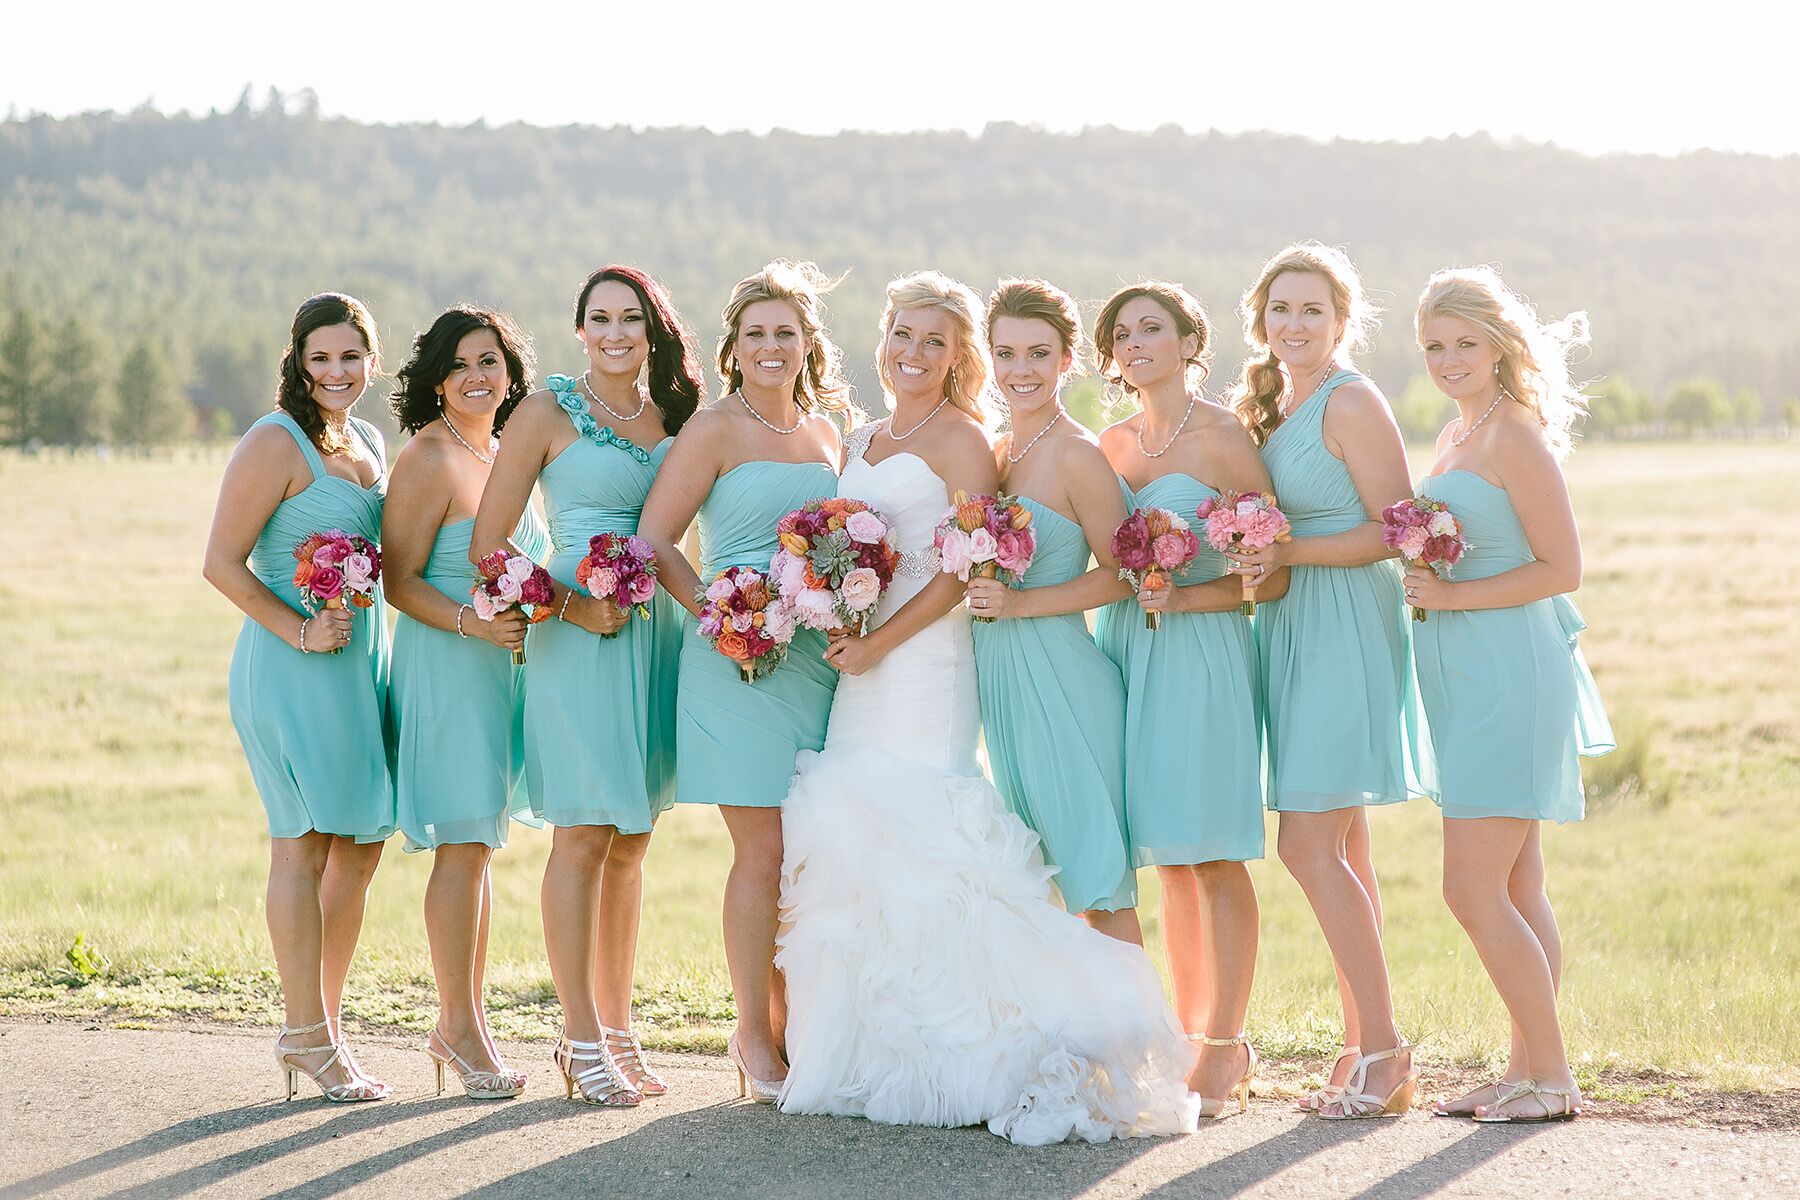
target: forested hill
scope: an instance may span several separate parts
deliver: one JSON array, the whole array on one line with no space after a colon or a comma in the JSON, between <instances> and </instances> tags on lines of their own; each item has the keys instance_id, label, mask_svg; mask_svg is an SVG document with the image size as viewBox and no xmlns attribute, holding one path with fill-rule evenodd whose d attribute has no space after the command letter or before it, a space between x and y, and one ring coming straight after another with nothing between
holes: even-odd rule
<instances>
[{"instance_id":1,"label":"forested hill","mask_svg":"<svg viewBox=\"0 0 1800 1200\"><path fill-rule=\"evenodd\" d=\"M227 408L239 421L267 409L279 339L299 298L332 287L369 300L389 342L390 366L440 305L465 298L510 309L535 333L546 369L568 368L576 359L568 310L581 277L607 259L635 261L665 279L709 349L729 283L776 255L807 257L849 275L831 301L833 328L865 381L883 283L902 271L934 265L984 290L1003 274L1044 274L1092 304L1118 283L1151 274L1187 283L1221 324L1221 375L1240 355L1234 303L1268 253L1306 236L1346 246L1390 312L1366 366L1396 392L1418 371L1410 308L1428 272L1439 266L1493 261L1548 314L1588 308L1597 338L1582 374L1616 373L1653 390L1697 372L1778 396L1800 381L1800 159L1716 154L1594 157L1477 137L1409 144L1329 143L1269 135L1136 134L1103 128L1068 136L997 125L981 134L758 136L678 129L374 126L246 106L201 118L137 112L0 123L0 312L27 307L49 327L76 317L97 332L104 353L148 333L196 404Z\"/></svg>"}]
</instances>

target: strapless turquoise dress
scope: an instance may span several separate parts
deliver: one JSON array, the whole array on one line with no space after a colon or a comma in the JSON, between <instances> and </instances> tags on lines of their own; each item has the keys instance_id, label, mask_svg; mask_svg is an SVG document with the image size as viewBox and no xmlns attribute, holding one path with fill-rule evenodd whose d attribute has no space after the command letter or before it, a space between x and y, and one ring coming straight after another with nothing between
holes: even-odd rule
<instances>
[{"instance_id":1,"label":"strapless turquoise dress","mask_svg":"<svg viewBox=\"0 0 1800 1200\"><path fill-rule=\"evenodd\" d=\"M1560 595L1513 607L1468 611L1434 611L1411 631L1418 678L1439 774L1439 802L1446 817L1578 820L1585 814L1579 759L1614 750L1616 742L1594 680L1577 642L1585 623L1571 598ZM1424 479L1420 493L1446 503L1462 524L1469 547L1449 578L1460 581L1491 577L1529 563L1534 557L1507 492L1476 474L1457 469Z\"/></svg>"},{"instance_id":2,"label":"strapless turquoise dress","mask_svg":"<svg viewBox=\"0 0 1800 1200\"><path fill-rule=\"evenodd\" d=\"M397 827L391 768L393 739L386 719L391 647L386 608L378 584L372 608L354 610L352 639L340 654L303 653L246 617L230 663L229 711L267 814L271 837L292 838L316 831L368 843L384 841ZM252 426L279 425L296 440L312 472L312 483L277 506L256 540L249 563L254 574L293 610L296 628L307 613L293 584L294 547L311 534L333 528L379 542L387 470L378 432L356 417L349 423L382 466L382 476L369 488L327 473L317 448L289 415L280 411L264 416Z\"/></svg>"},{"instance_id":3,"label":"strapless turquoise dress","mask_svg":"<svg viewBox=\"0 0 1800 1200\"><path fill-rule=\"evenodd\" d=\"M783 663L770 676L745 684L735 663L716 652L689 618L679 663L677 802L754 807L779 807L789 791L799 750L821 750L839 673L822 660L828 641L819 630L798 629ZM836 476L826 464L752 461L732 469L718 479L698 514L703 586L731 566L750 566L766 574L778 545L775 526L781 517L809 500L836 495Z\"/></svg>"},{"instance_id":4,"label":"strapless turquoise dress","mask_svg":"<svg viewBox=\"0 0 1800 1200\"><path fill-rule=\"evenodd\" d=\"M397 739L396 786L399 824L408 851L433 850L441 845L475 843L497 848L505 845L509 820L524 811L524 669L513 665L509 651L478 638L433 628L401 612L395 624L390 702ZM476 573L468 558L473 518L440 527L421 578L458 604L467 604ZM549 546L542 521L528 507L512 539L519 549L541 563ZM462 614L466 630L478 619L468 610Z\"/></svg>"},{"instance_id":5,"label":"strapless turquoise dress","mask_svg":"<svg viewBox=\"0 0 1800 1200\"><path fill-rule=\"evenodd\" d=\"M1399 566L1387 558L1361 567L1298 566L1291 569L1288 591L1281 600L1260 604L1254 624L1261 657L1268 759L1267 804L1274 810L1317 812L1398 802L1433 791L1420 709L1412 685L1409 633ZM1281 509L1291 519L1295 539L1328 535L1357 527L1368 519L1346 464L1324 446L1322 424L1332 392L1359 375L1343 369L1329 376L1271 435L1262 453Z\"/></svg>"},{"instance_id":6,"label":"strapless turquoise dress","mask_svg":"<svg viewBox=\"0 0 1800 1200\"><path fill-rule=\"evenodd\" d=\"M1264 854L1261 699L1252 624L1236 612L1164 613L1160 630L1149 631L1134 597L1103 608L1095 628L1098 643L1122 670L1126 692L1126 814L1135 866L1157 866L1260 859ZM1192 522L1199 503L1218 492L1184 473L1173 473L1151 480L1135 495L1126 488L1127 506L1168 508ZM1203 544L1199 556L1174 581L1184 586L1207 582L1226 573L1224 556Z\"/></svg>"},{"instance_id":7,"label":"strapless turquoise dress","mask_svg":"<svg viewBox=\"0 0 1800 1200\"><path fill-rule=\"evenodd\" d=\"M1057 868L1056 883L1069 912L1115 911L1136 906L1135 878L1126 846L1124 787L1125 694L1118 669L1094 643L1082 613L973 623L980 705L991 774L1010 810L1040 836L1046 862ZM1017 586L1027 589L1063 583L1088 570L1091 551L1081 525L1033 499L1019 498L1032 513L1037 542L1033 561Z\"/></svg>"},{"instance_id":8,"label":"strapless turquoise dress","mask_svg":"<svg viewBox=\"0 0 1800 1200\"><path fill-rule=\"evenodd\" d=\"M624 834L645 834L673 799L675 663L681 628L673 604L658 586L648 621L633 617L615 637L605 638L555 618L533 626L527 638L525 720L525 770L529 804L534 815L553 826L612 826ZM599 424L572 377L554 374L545 380L580 436L543 468L538 483L545 501L551 551L545 566L559 583L576 587L575 571L593 536L603 532L635 535L645 498L673 439L646 450Z\"/></svg>"}]
</instances>

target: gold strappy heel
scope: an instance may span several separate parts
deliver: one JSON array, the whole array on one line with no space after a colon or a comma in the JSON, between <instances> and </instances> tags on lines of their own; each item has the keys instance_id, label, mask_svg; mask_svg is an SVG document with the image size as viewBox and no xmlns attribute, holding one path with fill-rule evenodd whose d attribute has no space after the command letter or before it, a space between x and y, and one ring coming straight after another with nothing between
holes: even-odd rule
<instances>
[{"instance_id":1,"label":"gold strappy heel","mask_svg":"<svg viewBox=\"0 0 1800 1200\"><path fill-rule=\"evenodd\" d=\"M1238 1113L1247 1113L1251 1087L1260 1058L1244 1033L1235 1037L1222 1039L1203 1036L1189 1035L1189 1040L1210 1046L1232 1046L1243 1045L1249 1054L1245 1072L1232 1087L1224 1098L1201 1097L1198 1117L1204 1120L1218 1120L1228 1115L1227 1106L1234 1097L1238 1102Z\"/></svg>"}]
</instances>

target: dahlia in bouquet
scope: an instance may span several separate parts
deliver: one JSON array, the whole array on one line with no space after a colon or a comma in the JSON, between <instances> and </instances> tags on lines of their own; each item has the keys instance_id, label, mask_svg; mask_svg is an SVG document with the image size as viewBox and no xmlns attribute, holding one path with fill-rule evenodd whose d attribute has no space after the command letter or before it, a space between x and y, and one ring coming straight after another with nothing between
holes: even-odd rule
<instances>
[{"instance_id":1,"label":"dahlia in bouquet","mask_svg":"<svg viewBox=\"0 0 1800 1200\"><path fill-rule=\"evenodd\" d=\"M1196 508L1196 517L1202 522L1205 539L1212 548L1223 553L1234 547L1262 548L1291 540L1291 523L1276 505L1272 494L1255 492L1228 492L1205 500ZM1242 602L1239 610L1244 616L1254 615L1256 602L1255 591L1260 580L1244 577L1242 581Z\"/></svg>"},{"instance_id":2,"label":"dahlia in bouquet","mask_svg":"<svg viewBox=\"0 0 1800 1200\"><path fill-rule=\"evenodd\" d=\"M1016 587L1031 565L1037 540L1031 526L1032 514L1017 498L1004 495L970 495L959 490L934 532L934 545L940 557L940 570L967 582L972 576L996 579L1007 587ZM993 618L975 616L975 621L991 622Z\"/></svg>"},{"instance_id":3,"label":"dahlia in bouquet","mask_svg":"<svg viewBox=\"0 0 1800 1200\"><path fill-rule=\"evenodd\" d=\"M1459 521L1443 502L1429 497L1416 496L1398 502L1383 510L1383 539L1386 546L1395 550L1411 565L1423 564L1443 578L1448 578L1452 569L1469 547ZM1422 622L1427 619L1427 611L1414 607L1412 611L1414 619Z\"/></svg>"},{"instance_id":4,"label":"dahlia in bouquet","mask_svg":"<svg viewBox=\"0 0 1800 1200\"><path fill-rule=\"evenodd\" d=\"M555 615L551 605L555 588L548 571L527 556L497 550L479 559L477 566L477 578L471 589L471 605L482 621L491 621L495 615L514 605L526 609L529 622L534 624ZM526 660L524 646L512 651L513 665L523 665Z\"/></svg>"},{"instance_id":5,"label":"dahlia in bouquet","mask_svg":"<svg viewBox=\"0 0 1800 1200\"><path fill-rule=\"evenodd\" d=\"M1133 509L1111 538L1111 551L1119 566L1118 577L1129 582L1134 589L1165 586L1172 574L1187 567L1199 553L1199 542L1186 520L1173 511L1160 508ZM1146 628L1153 631L1160 629L1161 611L1145 610Z\"/></svg>"},{"instance_id":6,"label":"dahlia in bouquet","mask_svg":"<svg viewBox=\"0 0 1800 1200\"><path fill-rule=\"evenodd\" d=\"M889 587L900 559L891 523L863 500L837 497L812 500L781 518L777 527L780 547L772 557L770 570L778 584L781 600L796 624L814 629L853 628L862 633L880 595Z\"/></svg>"},{"instance_id":7,"label":"dahlia in bouquet","mask_svg":"<svg viewBox=\"0 0 1800 1200\"><path fill-rule=\"evenodd\" d=\"M295 546L293 554L297 561L293 582L308 613L315 614L322 609L342 609L348 604L360 608L372 607L374 590L380 578L381 558L379 546L359 535L350 535L339 529L328 529L309 535ZM340 654L343 647L335 647L329 653Z\"/></svg>"},{"instance_id":8,"label":"dahlia in bouquet","mask_svg":"<svg viewBox=\"0 0 1800 1200\"><path fill-rule=\"evenodd\" d=\"M695 598L700 606L697 631L721 654L737 663L743 682L751 683L772 673L782 662L796 629L794 615L782 601L777 580L750 567L734 566L721 573Z\"/></svg>"},{"instance_id":9,"label":"dahlia in bouquet","mask_svg":"<svg viewBox=\"0 0 1800 1200\"><path fill-rule=\"evenodd\" d=\"M655 593L658 564L654 551L646 540L638 536L605 532L591 537L589 553L576 565L576 582L597 599L611 598L620 610L628 614L634 610L642 619L649 619L649 602ZM602 636L609 638L617 636L616 632Z\"/></svg>"}]
</instances>

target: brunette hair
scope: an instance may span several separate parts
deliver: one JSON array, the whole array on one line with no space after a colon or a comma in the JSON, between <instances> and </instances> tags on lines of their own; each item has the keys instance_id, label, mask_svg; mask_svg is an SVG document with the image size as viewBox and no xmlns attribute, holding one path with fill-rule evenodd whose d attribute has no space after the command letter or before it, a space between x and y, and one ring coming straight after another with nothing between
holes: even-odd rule
<instances>
[{"instance_id":1,"label":"brunette hair","mask_svg":"<svg viewBox=\"0 0 1800 1200\"><path fill-rule=\"evenodd\" d=\"M1009 278L1000 280L987 303L984 328L991 343L995 321L1002 316L1026 320L1042 320L1051 326L1061 340L1063 348L1077 368L1084 365L1086 352L1078 305L1068 293L1044 280L1036 278Z\"/></svg>"},{"instance_id":2,"label":"brunette hair","mask_svg":"<svg viewBox=\"0 0 1800 1200\"><path fill-rule=\"evenodd\" d=\"M1135 395L1136 389L1125 380L1115 358L1115 329L1122 308L1135 298L1148 298L1163 309L1181 337L1196 336L1196 350L1184 360L1188 388L1198 387L1209 375L1214 350L1212 326L1201 304L1187 289L1173 282L1151 279L1120 288L1105 301L1095 322L1094 335L1099 369L1107 387L1117 390L1113 394Z\"/></svg>"},{"instance_id":3,"label":"brunette hair","mask_svg":"<svg viewBox=\"0 0 1800 1200\"><path fill-rule=\"evenodd\" d=\"M734 347L743 313L752 304L767 300L783 300L795 308L807 346L804 368L794 382L793 397L800 412L848 412L849 385L842 372L842 354L828 335L823 319L822 296L836 284L813 263L776 259L735 285L721 316L725 328L717 347L716 365L729 393L741 387L744 379L736 360Z\"/></svg>"},{"instance_id":4,"label":"brunette hair","mask_svg":"<svg viewBox=\"0 0 1800 1200\"><path fill-rule=\"evenodd\" d=\"M280 363L277 402L279 409L287 413L323 454L348 453L350 445L331 436L312 394L312 382L303 365L306 342L311 333L319 329L346 323L357 329L368 355L368 371L371 376L379 370L380 350L375 320L360 300L343 293L327 292L307 298L297 309L291 325L289 342L283 351Z\"/></svg>"},{"instance_id":5,"label":"brunette hair","mask_svg":"<svg viewBox=\"0 0 1800 1200\"><path fill-rule=\"evenodd\" d=\"M676 434L697 409L705 387L698 346L694 334L681 317L666 287L643 271L629 265L611 264L594 271L583 284L574 307L574 325L579 330L583 324L588 301L595 286L608 281L624 284L636 294L649 328L646 388L659 411L667 434Z\"/></svg>"},{"instance_id":6,"label":"brunette hair","mask_svg":"<svg viewBox=\"0 0 1800 1200\"><path fill-rule=\"evenodd\" d=\"M532 389L535 366L533 343L506 314L470 305L455 305L440 314L427 330L414 336L410 357L395 375L399 385L387 400L401 428L412 434L437 418L443 410L438 390L453 368L459 343L468 335L484 328L495 333L508 375L507 391L494 417L493 433L499 434L509 416Z\"/></svg>"},{"instance_id":7,"label":"brunette hair","mask_svg":"<svg viewBox=\"0 0 1800 1200\"><path fill-rule=\"evenodd\" d=\"M984 400L991 374L987 341L980 315L982 305L979 296L967 286L933 269L908 275L892 281L886 288L887 303L879 323L880 337L876 354L877 375L891 396L894 387L885 367L885 344L901 311L930 308L947 314L956 329L959 343L954 361L946 377L944 389L947 400L986 428L992 423Z\"/></svg>"}]
</instances>

